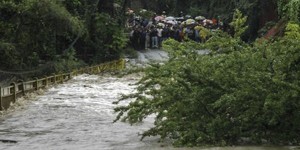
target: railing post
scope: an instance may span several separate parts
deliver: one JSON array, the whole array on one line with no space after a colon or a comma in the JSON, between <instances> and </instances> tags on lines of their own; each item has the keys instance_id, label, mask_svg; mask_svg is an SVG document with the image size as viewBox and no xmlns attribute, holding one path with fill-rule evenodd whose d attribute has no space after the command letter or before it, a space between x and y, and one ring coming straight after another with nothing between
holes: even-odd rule
<instances>
[{"instance_id":1,"label":"railing post","mask_svg":"<svg viewBox=\"0 0 300 150\"><path fill-rule=\"evenodd\" d=\"M121 59L121 69L123 69L127 66L126 65L125 59Z\"/></svg>"},{"instance_id":2,"label":"railing post","mask_svg":"<svg viewBox=\"0 0 300 150\"><path fill-rule=\"evenodd\" d=\"M36 91L37 91L39 87L38 82L38 78L35 78L34 86Z\"/></svg>"},{"instance_id":3,"label":"railing post","mask_svg":"<svg viewBox=\"0 0 300 150\"><path fill-rule=\"evenodd\" d=\"M3 110L2 97L3 93L2 95L2 87L0 85L0 110Z\"/></svg>"},{"instance_id":4,"label":"railing post","mask_svg":"<svg viewBox=\"0 0 300 150\"><path fill-rule=\"evenodd\" d=\"M45 87L48 87L48 77L46 75L45 80Z\"/></svg>"},{"instance_id":5,"label":"railing post","mask_svg":"<svg viewBox=\"0 0 300 150\"><path fill-rule=\"evenodd\" d=\"M52 76L50 77L49 78L50 83L49 84L53 85L54 83L54 79L53 78L55 77Z\"/></svg>"},{"instance_id":6,"label":"railing post","mask_svg":"<svg viewBox=\"0 0 300 150\"><path fill-rule=\"evenodd\" d=\"M60 75L62 76L62 83L65 82L65 78L66 78L65 74Z\"/></svg>"},{"instance_id":7,"label":"railing post","mask_svg":"<svg viewBox=\"0 0 300 150\"><path fill-rule=\"evenodd\" d=\"M57 80L56 78L56 83L58 83L59 85L60 81L60 74L59 74L56 76Z\"/></svg>"},{"instance_id":8,"label":"railing post","mask_svg":"<svg viewBox=\"0 0 300 150\"><path fill-rule=\"evenodd\" d=\"M23 83L18 87L20 87L19 90L21 90L23 95L25 95L25 85L23 80L20 80L19 83Z\"/></svg>"},{"instance_id":9,"label":"railing post","mask_svg":"<svg viewBox=\"0 0 300 150\"><path fill-rule=\"evenodd\" d=\"M13 86L13 91L10 91L11 93L10 94L13 94L13 103L15 103L16 102L16 98L18 98L16 96L17 95L17 90L16 90L17 89L16 83L13 82L13 83L10 84ZM13 93L12 93L13 92Z\"/></svg>"},{"instance_id":10,"label":"railing post","mask_svg":"<svg viewBox=\"0 0 300 150\"><path fill-rule=\"evenodd\" d=\"M72 72L71 72L70 76L73 77L71 76L76 76L77 74L77 69L76 69Z\"/></svg>"},{"instance_id":11,"label":"railing post","mask_svg":"<svg viewBox=\"0 0 300 150\"><path fill-rule=\"evenodd\" d=\"M59 74L59 83L63 83L63 81L62 74Z\"/></svg>"},{"instance_id":12,"label":"railing post","mask_svg":"<svg viewBox=\"0 0 300 150\"><path fill-rule=\"evenodd\" d=\"M69 81L72 77L72 73L69 73L68 75L68 79Z\"/></svg>"},{"instance_id":13,"label":"railing post","mask_svg":"<svg viewBox=\"0 0 300 150\"><path fill-rule=\"evenodd\" d=\"M56 74L52 75L54 76L54 83L55 85L57 81L56 80Z\"/></svg>"}]
</instances>

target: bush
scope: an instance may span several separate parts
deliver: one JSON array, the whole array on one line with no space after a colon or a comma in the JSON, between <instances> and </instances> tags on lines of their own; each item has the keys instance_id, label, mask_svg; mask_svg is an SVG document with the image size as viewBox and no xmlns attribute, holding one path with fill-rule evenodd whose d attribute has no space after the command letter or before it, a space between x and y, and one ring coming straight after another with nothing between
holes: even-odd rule
<instances>
[{"instance_id":1,"label":"bush","mask_svg":"<svg viewBox=\"0 0 300 150\"><path fill-rule=\"evenodd\" d=\"M77 69L86 66L86 64L81 60L77 60L79 59L75 58L75 51L74 49L70 49L66 51L62 56L58 56L53 63L51 69L53 69L49 72L71 72L75 69Z\"/></svg>"},{"instance_id":2,"label":"bush","mask_svg":"<svg viewBox=\"0 0 300 150\"><path fill-rule=\"evenodd\" d=\"M127 121L131 124L140 122L149 115L154 114L156 115L154 127L143 133L142 137L159 135L162 139L169 138L173 139L176 146L228 145L235 145L244 143L259 144L266 141L275 144L300 144L299 125L300 127L300 112L298 111L300 106L300 79L300 66L299 41L294 38L290 38L292 33L288 32L286 37L280 38L273 42L262 42L251 45L244 43L237 38L228 38L225 40L217 34L213 35L212 39L223 39L225 44L225 49L229 49L225 54L222 50L214 51L207 55L198 55L196 50L195 43L180 43L170 40L165 43L171 57L169 61L162 65L155 64L146 70L145 75L138 83L137 92L123 97L120 101L129 98L135 98L128 106L116 107L115 111L120 113L115 120ZM213 40L199 47L210 49L216 49Z\"/></svg>"}]
</instances>

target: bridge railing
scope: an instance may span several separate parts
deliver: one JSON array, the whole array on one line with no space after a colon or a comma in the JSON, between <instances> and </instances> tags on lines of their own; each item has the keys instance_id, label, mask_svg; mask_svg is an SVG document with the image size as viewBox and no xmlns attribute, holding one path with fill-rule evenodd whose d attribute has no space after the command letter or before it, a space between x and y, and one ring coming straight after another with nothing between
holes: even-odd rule
<instances>
[{"instance_id":1,"label":"bridge railing","mask_svg":"<svg viewBox=\"0 0 300 150\"><path fill-rule=\"evenodd\" d=\"M0 87L0 111L8 109L11 105L11 104L16 102L17 98L24 96L27 93L33 92L46 87L57 84L62 83L70 79L74 76L85 73L94 74L100 73L106 71L112 71L124 69L125 65L125 61L122 59L114 61L110 62L109 62L94 66L77 69L69 73L59 74L53 74L53 75L38 79L37 77L36 79L29 81L22 81L11 83L10 86L4 87Z\"/></svg>"}]
</instances>

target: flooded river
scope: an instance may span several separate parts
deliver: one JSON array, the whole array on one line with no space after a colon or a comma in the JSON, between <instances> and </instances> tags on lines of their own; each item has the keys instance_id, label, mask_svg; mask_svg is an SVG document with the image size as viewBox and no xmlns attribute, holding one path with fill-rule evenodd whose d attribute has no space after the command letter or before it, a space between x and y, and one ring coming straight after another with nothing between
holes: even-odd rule
<instances>
[{"instance_id":1,"label":"flooded river","mask_svg":"<svg viewBox=\"0 0 300 150\"><path fill-rule=\"evenodd\" d=\"M132 92L134 87L128 84L134 83L136 79L134 77L118 78L106 76L86 75L80 75L64 84L53 87L48 90L42 95L38 96L33 100L25 105L26 108L12 112L7 116L2 117L0 121L0 139L16 141L18 143L0 143L0 149L51 149L55 150L64 149L133 149L141 147L146 148L152 148L151 140L142 142L139 140L138 133L149 128L152 124L151 117L142 124L144 125L131 126L122 122L113 123L116 114L112 113L115 106L111 103L119 98L121 92L124 94Z\"/></svg>"},{"instance_id":2,"label":"flooded river","mask_svg":"<svg viewBox=\"0 0 300 150\"><path fill-rule=\"evenodd\" d=\"M113 107L117 107L111 103L117 100L121 94L127 94L133 92L135 87L131 85L136 82L139 76L128 76L120 78L108 75L101 76L84 74L77 76L65 83L51 87L42 94L26 100L20 100L20 105L12 111L0 117L0 150L94 150L125 150L136 149L140 150L155 149L161 150L182 149L187 149L189 148L173 148L169 143L158 143L158 137L145 138L144 141L140 141L139 133L148 129L153 125L153 117L150 117L140 124L132 126L123 122L112 123L116 115L113 111ZM297 149L297 147L217 147L207 148L191 148L189 149L213 150L282 150ZM125 105L128 101L123 103Z\"/></svg>"}]
</instances>

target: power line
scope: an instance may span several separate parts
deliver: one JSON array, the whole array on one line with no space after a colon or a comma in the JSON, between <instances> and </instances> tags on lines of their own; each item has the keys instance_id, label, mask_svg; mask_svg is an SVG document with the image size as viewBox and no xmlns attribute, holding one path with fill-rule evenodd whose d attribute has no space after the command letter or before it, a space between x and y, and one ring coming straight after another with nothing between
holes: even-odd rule
<instances>
[{"instance_id":1,"label":"power line","mask_svg":"<svg viewBox=\"0 0 300 150\"><path fill-rule=\"evenodd\" d=\"M41 67L30 70L1 70L0 68L0 73L5 74L17 75L30 74L38 72L45 69L51 65L52 64L46 64L42 66Z\"/></svg>"}]
</instances>

